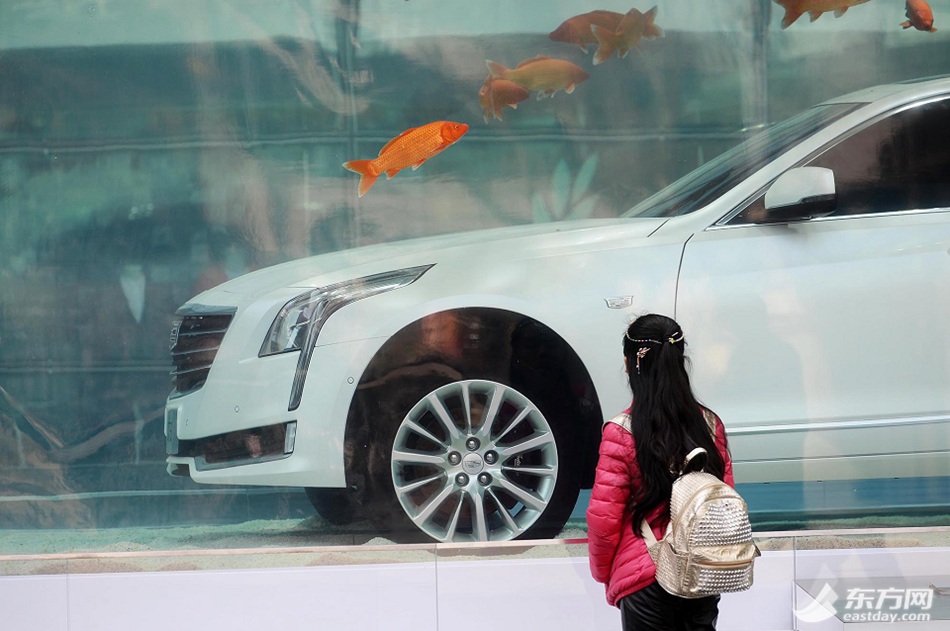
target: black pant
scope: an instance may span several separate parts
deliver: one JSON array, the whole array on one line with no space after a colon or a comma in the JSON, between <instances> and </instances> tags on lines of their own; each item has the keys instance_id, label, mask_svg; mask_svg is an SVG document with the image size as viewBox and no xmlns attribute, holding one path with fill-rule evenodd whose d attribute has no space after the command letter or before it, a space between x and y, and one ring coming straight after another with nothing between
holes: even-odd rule
<instances>
[{"instance_id":1,"label":"black pant","mask_svg":"<svg viewBox=\"0 0 950 631\"><path fill-rule=\"evenodd\" d=\"M715 626L718 616L718 608L719 596L711 596L695 599L682 598L668 593L655 581L647 587L626 596L619 601L624 631L715 631Z\"/></svg>"}]
</instances>

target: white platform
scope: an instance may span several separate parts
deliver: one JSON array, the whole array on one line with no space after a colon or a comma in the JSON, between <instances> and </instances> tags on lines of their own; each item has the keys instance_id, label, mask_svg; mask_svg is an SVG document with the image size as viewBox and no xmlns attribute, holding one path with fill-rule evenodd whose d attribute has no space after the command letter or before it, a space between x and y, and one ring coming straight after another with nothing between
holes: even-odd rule
<instances>
[{"instance_id":1,"label":"white platform","mask_svg":"<svg viewBox=\"0 0 950 631\"><path fill-rule=\"evenodd\" d=\"M521 631L620 629L619 613L604 602L603 587L590 578L583 540L490 546L394 546L242 551L186 551L174 553L113 553L0 559L0 609L3 629L17 631L163 631L171 629L212 631L267 630L443 631L476 628L515 628ZM840 581L886 577L934 577L950 585L950 547L851 547L841 536L826 537L833 547L803 550L804 538L791 536L763 539L764 554L757 562L754 589L722 598L719 626L720 631L806 631L887 629L891 631L950 629L950 620L882 626L845 624L832 615L818 622L801 621L793 612L806 610L814 598L799 585L826 579Z\"/></svg>"}]
</instances>

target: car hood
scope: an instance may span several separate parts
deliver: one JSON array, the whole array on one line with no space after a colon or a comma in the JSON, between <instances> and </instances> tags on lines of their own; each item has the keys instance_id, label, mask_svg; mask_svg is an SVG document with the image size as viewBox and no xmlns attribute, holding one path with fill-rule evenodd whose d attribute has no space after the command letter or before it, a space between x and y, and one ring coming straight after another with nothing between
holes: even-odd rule
<instances>
[{"instance_id":1,"label":"car hood","mask_svg":"<svg viewBox=\"0 0 950 631\"><path fill-rule=\"evenodd\" d=\"M665 218L619 218L547 223L448 234L366 246L304 258L255 271L226 282L201 294L190 301L205 304L232 304L238 296L253 297L281 287L313 288L362 276L416 265L435 264L450 259L475 264L484 258L494 261L519 260L587 249L600 249L629 244L630 239L646 238L665 222Z\"/></svg>"}]
</instances>

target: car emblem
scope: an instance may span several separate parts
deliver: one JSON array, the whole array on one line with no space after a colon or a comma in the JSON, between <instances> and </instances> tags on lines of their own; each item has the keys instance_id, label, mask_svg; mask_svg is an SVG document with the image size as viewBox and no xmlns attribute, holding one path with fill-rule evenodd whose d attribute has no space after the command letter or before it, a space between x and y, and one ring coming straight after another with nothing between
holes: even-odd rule
<instances>
[{"instance_id":1,"label":"car emblem","mask_svg":"<svg viewBox=\"0 0 950 631\"><path fill-rule=\"evenodd\" d=\"M468 473L473 475L479 472L483 469L483 458L478 454L474 453L470 453L463 459L462 464L463 469Z\"/></svg>"},{"instance_id":2,"label":"car emblem","mask_svg":"<svg viewBox=\"0 0 950 631\"><path fill-rule=\"evenodd\" d=\"M633 303L633 296L620 296L616 297L604 298L608 308L613 309L622 309L630 307Z\"/></svg>"},{"instance_id":3,"label":"car emblem","mask_svg":"<svg viewBox=\"0 0 950 631\"><path fill-rule=\"evenodd\" d=\"M170 335L169 342L169 351L173 350L176 345L177 345L181 323L181 320L176 320L173 325Z\"/></svg>"}]
</instances>

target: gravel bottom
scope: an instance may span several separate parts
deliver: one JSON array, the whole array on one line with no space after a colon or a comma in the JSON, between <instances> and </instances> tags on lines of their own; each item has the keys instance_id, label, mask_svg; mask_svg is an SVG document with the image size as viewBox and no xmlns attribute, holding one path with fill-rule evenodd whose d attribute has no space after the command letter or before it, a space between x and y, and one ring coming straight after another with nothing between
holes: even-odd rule
<instances>
[{"instance_id":1,"label":"gravel bottom","mask_svg":"<svg viewBox=\"0 0 950 631\"><path fill-rule=\"evenodd\" d=\"M305 519L259 520L237 524L147 528L44 530L0 530L0 574L17 574L206 569L297 566L360 563L416 562L435 558L457 560L497 556L533 558L586 556L586 533L584 521L570 521L555 541L511 542L496 545L398 544L374 532L369 522L336 527L316 515ZM838 520L809 523L809 529L783 533L763 532L757 543L763 551L871 548L950 547L950 528L945 520L930 524L915 520L905 524L889 523L890 528L879 528L873 520ZM875 528L872 532L860 533L851 529Z\"/></svg>"}]
</instances>

